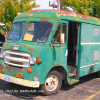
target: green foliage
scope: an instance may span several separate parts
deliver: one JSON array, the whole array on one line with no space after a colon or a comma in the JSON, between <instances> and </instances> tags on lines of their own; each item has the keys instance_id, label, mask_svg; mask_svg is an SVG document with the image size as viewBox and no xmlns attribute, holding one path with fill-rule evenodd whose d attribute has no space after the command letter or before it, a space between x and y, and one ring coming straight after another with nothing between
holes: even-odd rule
<instances>
[{"instance_id":1,"label":"green foliage","mask_svg":"<svg viewBox=\"0 0 100 100\"><path fill-rule=\"evenodd\" d=\"M4 26L0 26L0 30L3 30L1 32L2 34L6 32L4 31L9 31L9 30L11 27L12 23L14 19L15 16L16 18L17 13L21 12L20 13L33 9L32 8L38 7L41 5L36 5L36 4L35 0L0 0L0 22L4 23L5 25ZM6 25L6 29L5 27ZM33 1L35 2L32 2Z\"/></svg>"},{"instance_id":2,"label":"green foliage","mask_svg":"<svg viewBox=\"0 0 100 100\"><path fill-rule=\"evenodd\" d=\"M100 0L61 0L61 5L64 7L61 9L66 10L68 10L67 6L68 7L74 8L73 9L73 11L79 13L89 15L95 17L100 17Z\"/></svg>"}]
</instances>

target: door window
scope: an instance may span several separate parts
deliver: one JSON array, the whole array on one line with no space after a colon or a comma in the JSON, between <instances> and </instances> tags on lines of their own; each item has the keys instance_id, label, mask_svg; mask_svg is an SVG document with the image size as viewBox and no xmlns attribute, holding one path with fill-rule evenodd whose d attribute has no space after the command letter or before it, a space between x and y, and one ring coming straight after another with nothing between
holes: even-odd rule
<instances>
[{"instance_id":1,"label":"door window","mask_svg":"<svg viewBox=\"0 0 100 100\"><path fill-rule=\"evenodd\" d=\"M64 22L63 24L58 24L57 28L53 37L52 43L54 43L59 44L60 42L60 33L63 33L64 34L64 38L66 38L66 34L67 26ZM65 40L64 43L66 42L66 39L63 40Z\"/></svg>"}]
</instances>

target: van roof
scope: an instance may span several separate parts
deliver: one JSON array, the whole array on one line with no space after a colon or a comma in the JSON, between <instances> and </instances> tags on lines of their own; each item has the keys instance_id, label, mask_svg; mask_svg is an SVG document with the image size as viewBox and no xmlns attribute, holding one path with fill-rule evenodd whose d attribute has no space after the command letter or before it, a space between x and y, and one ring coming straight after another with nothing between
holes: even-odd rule
<instances>
[{"instance_id":1,"label":"van roof","mask_svg":"<svg viewBox=\"0 0 100 100\"><path fill-rule=\"evenodd\" d=\"M51 18L60 19L64 19L78 22L82 22L94 24L100 25L100 19L98 18L85 15L77 13L67 11L61 10L32 10L22 13L15 17L15 19L24 18L32 17L41 18Z\"/></svg>"}]
</instances>

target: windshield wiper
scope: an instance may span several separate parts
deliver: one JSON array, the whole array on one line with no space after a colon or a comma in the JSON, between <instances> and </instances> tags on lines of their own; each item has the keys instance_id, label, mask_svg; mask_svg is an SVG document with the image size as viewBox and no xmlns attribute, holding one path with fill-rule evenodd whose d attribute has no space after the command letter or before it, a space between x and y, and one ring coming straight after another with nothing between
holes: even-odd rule
<instances>
[{"instance_id":1,"label":"windshield wiper","mask_svg":"<svg viewBox=\"0 0 100 100\"><path fill-rule=\"evenodd\" d=\"M51 28L49 28L42 38L40 40L38 39L36 40L39 44L41 40L46 36L50 29Z\"/></svg>"}]
</instances>

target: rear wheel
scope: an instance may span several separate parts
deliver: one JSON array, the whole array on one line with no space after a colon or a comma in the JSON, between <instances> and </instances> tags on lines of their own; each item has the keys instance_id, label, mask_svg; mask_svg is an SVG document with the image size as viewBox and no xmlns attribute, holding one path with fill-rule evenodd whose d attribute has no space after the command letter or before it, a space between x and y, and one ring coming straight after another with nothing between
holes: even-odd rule
<instances>
[{"instance_id":1,"label":"rear wheel","mask_svg":"<svg viewBox=\"0 0 100 100\"><path fill-rule=\"evenodd\" d=\"M41 86L41 90L45 90L44 91L43 93L46 95L49 95L56 94L59 90L61 88L62 82L62 78L59 72L55 71L53 71L49 73L44 84Z\"/></svg>"}]
</instances>

